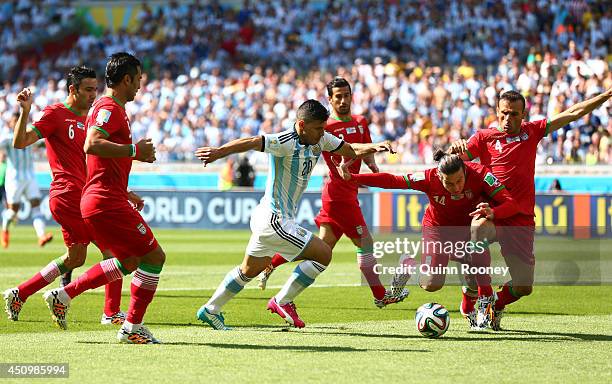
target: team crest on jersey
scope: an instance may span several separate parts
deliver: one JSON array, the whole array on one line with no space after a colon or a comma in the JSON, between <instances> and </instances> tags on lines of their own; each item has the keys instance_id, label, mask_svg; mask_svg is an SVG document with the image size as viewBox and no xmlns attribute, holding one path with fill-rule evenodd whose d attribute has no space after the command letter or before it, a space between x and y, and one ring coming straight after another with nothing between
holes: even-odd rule
<instances>
[{"instance_id":1,"label":"team crest on jersey","mask_svg":"<svg viewBox=\"0 0 612 384\"><path fill-rule=\"evenodd\" d=\"M355 228L357 233L361 236L362 234L363 236L364 229L363 231L363 226L356 226Z\"/></svg>"},{"instance_id":2,"label":"team crest on jersey","mask_svg":"<svg viewBox=\"0 0 612 384\"><path fill-rule=\"evenodd\" d=\"M320 144L317 143L316 145L312 146L311 151L314 156L319 156L321 153L322 152Z\"/></svg>"},{"instance_id":3,"label":"team crest on jersey","mask_svg":"<svg viewBox=\"0 0 612 384\"><path fill-rule=\"evenodd\" d=\"M501 185L501 184L497 178L490 172L488 172L485 177L484 180L489 186L494 187Z\"/></svg>"},{"instance_id":4,"label":"team crest on jersey","mask_svg":"<svg viewBox=\"0 0 612 384\"><path fill-rule=\"evenodd\" d=\"M423 172L415 172L410 176L410 180L413 182L417 182L420 181L425 180L425 173Z\"/></svg>"},{"instance_id":5,"label":"team crest on jersey","mask_svg":"<svg viewBox=\"0 0 612 384\"><path fill-rule=\"evenodd\" d=\"M85 128L84 124L80 122L76 122L78 123L76 124L78 129L84 130Z\"/></svg>"},{"instance_id":6,"label":"team crest on jersey","mask_svg":"<svg viewBox=\"0 0 612 384\"><path fill-rule=\"evenodd\" d=\"M348 134L352 134L356 133L356 128L354 127L347 127L346 129L346 133Z\"/></svg>"},{"instance_id":7,"label":"team crest on jersey","mask_svg":"<svg viewBox=\"0 0 612 384\"><path fill-rule=\"evenodd\" d=\"M145 235L146 233L146 228L143 223L139 223L137 227L137 228L142 235Z\"/></svg>"},{"instance_id":8,"label":"team crest on jersey","mask_svg":"<svg viewBox=\"0 0 612 384\"><path fill-rule=\"evenodd\" d=\"M522 138L520 139L524 141L528 140L529 137L527 133L522 133L520 137Z\"/></svg>"},{"instance_id":9,"label":"team crest on jersey","mask_svg":"<svg viewBox=\"0 0 612 384\"><path fill-rule=\"evenodd\" d=\"M470 190L465 190L464 193L466 198L468 199L472 199L474 196L473 197L473 192Z\"/></svg>"},{"instance_id":10,"label":"team crest on jersey","mask_svg":"<svg viewBox=\"0 0 612 384\"><path fill-rule=\"evenodd\" d=\"M280 143L278 139L276 138L271 138L268 143L269 148L273 149L277 149L280 147Z\"/></svg>"},{"instance_id":11,"label":"team crest on jersey","mask_svg":"<svg viewBox=\"0 0 612 384\"><path fill-rule=\"evenodd\" d=\"M305 237L307 235L307 231L304 229L300 227L297 227L296 229L296 233L301 237Z\"/></svg>"},{"instance_id":12,"label":"team crest on jersey","mask_svg":"<svg viewBox=\"0 0 612 384\"><path fill-rule=\"evenodd\" d=\"M364 133L364 129L362 125L360 124L359 123L358 127L360 134L363 134Z\"/></svg>"},{"instance_id":13,"label":"team crest on jersey","mask_svg":"<svg viewBox=\"0 0 612 384\"><path fill-rule=\"evenodd\" d=\"M521 137L519 136L515 136L517 137L506 137L506 143L509 144L515 142L519 142L521 141Z\"/></svg>"},{"instance_id":14,"label":"team crest on jersey","mask_svg":"<svg viewBox=\"0 0 612 384\"><path fill-rule=\"evenodd\" d=\"M108 110L104 109L100 109L96 117L96 123L100 125L104 125L103 124L108 122L110 118L111 114L112 113Z\"/></svg>"}]
</instances>

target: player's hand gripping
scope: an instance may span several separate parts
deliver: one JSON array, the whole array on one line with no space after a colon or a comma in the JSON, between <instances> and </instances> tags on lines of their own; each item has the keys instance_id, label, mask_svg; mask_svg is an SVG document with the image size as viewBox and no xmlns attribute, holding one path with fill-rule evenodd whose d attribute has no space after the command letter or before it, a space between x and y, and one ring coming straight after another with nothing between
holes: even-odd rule
<instances>
[{"instance_id":1,"label":"player's hand gripping","mask_svg":"<svg viewBox=\"0 0 612 384\"><path fill-rule=\"evenodd\" d=\"M356 160L354 159L347 159L349 160L343 159L343 163L338 163L332 156L332 161L335 165L339 175L343 180L347 181L351 180L352 177L349 169L348 169L351 164Z\"/></svg>"},{"instance_id":2,"label":"player's hand gripping","mask_svg":"<svg viewBox=\"0 0 612 384\"><path fill-rule=\"evenodd\" d=\"M470 213L469 216L474 217L483 217L489 220L494 220L494 214L493 210L488 203L484 202L477 204L476 210Z\"/></svg>"},{"instance_id":3,"label":"player's hand gripping","mask_svg":"<svg viewBox=\"0 0 612 384\"><path fill-rule=\"evenodd\" d=\"M141 211L144 207L144 201L139 195L132 191L128 191L128 200L137 211Z\"/></svg>"},{"instance_id":4,"label":"player's hand gripping","mask_svg":"<svg viewBox=\"0 0 612 384\"><path fill-rule=\"evenodd\" d=\"M17 96L17 100L21 107L21 108L26 109L30 109L33 102L33 96L31 90L28 88L24 88Z\"/></svg>"},{"instance_id":5,"label":"player's hand gripping","mask_svg":"<svg viewBox=\"0 0 612 384\"><path fill-rule=\"evenodd\" d=\"M155 149L151 138L147 138L139 140L136 144L137 148L137 155L135 158L136 160L144 162L152 163L156 160L155 153Z\"/></svg>"},{"instance_id":6,"label":"player's hand gripping","mask_svg":"<svg viewBox=\"0 0 612 384\"><path fill-rule=\"evenodd\" d=\"M219 148L215 147L198 147L195 152L195 156L203 162L204 166L217 160L222 157L219 151Z\"/></svg>"},{"instance_id":7,"label":"player's hand gripping","mask_svg":"<svg viewBox=\"0 0 612 384\"><path fill-rule=\"evenodd\" d=\"M447 153L452 154L459 154L459 155L464 153L467 152L468 148L468 141L464 139L460 139L452 143L450 147L447 151Z\"/></svg>"}]
</instances>

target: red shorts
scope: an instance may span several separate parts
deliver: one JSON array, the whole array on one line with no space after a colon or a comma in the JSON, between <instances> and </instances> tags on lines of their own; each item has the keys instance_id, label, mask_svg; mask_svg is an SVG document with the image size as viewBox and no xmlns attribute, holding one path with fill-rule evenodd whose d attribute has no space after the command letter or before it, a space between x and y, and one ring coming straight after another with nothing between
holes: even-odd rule
<instances>
[{"instance_id":1,"label":"red shorts","mask_svg":"<svg viewBox=\"0 0 612 384\"><path fill-rule=\"evenodd\" d=\"M131 208L126 208L109 211L84 218L84 221L91 232L96 242L100 248L110 250L114 257L120 260L135 256L140 257L155 250L158 246L158 243L149 227L138 211Z\"/></svg>"},{"instance_id":2,"label":"red shorts","mask_svg":"<svg viewBox=\"0 0 612 384\"><path fill-rule=\"evenodd\" d=\"M68 248L74 244L89 244L93 239L81 215L79 206L80 200L80 193L64 193L50 198L49 203L49 207L53 217L61 226L65 244Z\"/></svg>"},{"instance_id":3,"label":"red shorts","mask_svg":"<svg viewBox=\"0 0 612 384\"><path fill-rule=\"evenodd\" d=\"M465 247L470 238L470 226L441 226L433 227L423 226L422 231L423 241L421 251L421 264L426 264L432 267L440 266L445 268L450 260L462 262L467 254Z\"/></svg>"},{"instance_id":4,"label":"red shorts","mask_svg":"<svg viewBox=\"0 0 612 384\"><path fill-rule=\"evenodd\" d=\"M316 225L320 228L322 224L326 224L330 225L335 236L338 240L343 234L352 239L362 238L369 233L360 207L358 201L348 201L322 201L322 207L315 219Z\"/></svg>"},{"instance_id":5,"label":"red shorts","mask_svg":"<svg viewBox=\"0 0 612 384\"><path fill-rule=\"evenodd\" d=\"M532 266L535 264L534 249L535 222L533 216L529 215L519 215L521 214L504 219L494 219L496 228L497 238L500 244L502 256L506 259L511 258L517 258L522 262Z\"/></svg>"}]
</instances>

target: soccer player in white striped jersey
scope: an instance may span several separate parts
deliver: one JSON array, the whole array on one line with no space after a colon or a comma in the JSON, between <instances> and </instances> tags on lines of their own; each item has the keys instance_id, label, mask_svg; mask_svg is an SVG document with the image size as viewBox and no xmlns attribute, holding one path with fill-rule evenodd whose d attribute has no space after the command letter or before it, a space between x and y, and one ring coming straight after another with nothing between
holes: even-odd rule
<instances>
[{"instance_id":1,"label":"soccer player in white striped jersey","mask_svg":"<svg viewBox=\"0 0 612 384\"><path fill-rule=\"evenodd\" d=\"M46 227L43 215L40 210L41 196L40 190L35 177L34 166L31 148L17 149L13 147L13 137L12 128L18 124L21 114L15 114L10 124L11 130L5 132L0 140L0 149L6 153L7 164L5 184L7 208L2 212L2 230L0 242L3 247L7 248L9 244L9 225L15 221L18 212L20 208L22 195L29 200L31 207L31 216L33 220L33 226L36 232L38 239L38 244L42 247L53 239L52 233L46 233Z\"/></svg>"},{"instance_id":2,"label":"soccer player in white striped jersey","mask_svg":"<svg viewBox=\"0 0 612 384\"><path fill-rule=\"evenodd\" d=\"M374 153L393 150L389 142L373 144L350 144L324 130L329 114L326 108L316 100L307 100L298 108L294 128L284 132L234 140L220 147L200 147L194 153L205 165L226 156L250 150L259 150L269 154L270 163L265 194L251 216L250 226L252 233L242 264L231 270L208 301L197 311L197 318L218 330L227 330L221 308L230 300L249 282L263 271L270 263L272 257L276 252L289 261L302 260L279 292L269 300L267 307L272 313L276 313L292 326L302 328L306 324L299 318L293 301L302 291L313 283L317 276L325 270L331 260L331 248L319 238L295 222L296 211L313 169L322 152L333 152L339 155L352 158L361 157Z\"/></svg>"}]
</instances>

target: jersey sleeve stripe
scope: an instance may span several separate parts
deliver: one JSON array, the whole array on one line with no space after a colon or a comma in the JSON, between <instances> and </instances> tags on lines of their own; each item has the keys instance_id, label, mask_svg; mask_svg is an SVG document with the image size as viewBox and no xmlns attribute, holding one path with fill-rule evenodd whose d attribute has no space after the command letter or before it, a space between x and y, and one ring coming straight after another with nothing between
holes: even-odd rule
<instances>
[{"instance_id":1,"label":"jersey sleeve stripe","mask_svg":"<svg viewBox=\"0 0 612 384\"><path fill-rule=\"evenodd\" d=\"M469 159L472 160L474 159L474 157L469 150L466 149L466 153L467 153Z\"/></svg>"},{"instance_id":2,"label":"jersey sleeve stripe","mask_svg":"<svg viewBox=\"0 0 612 384\"><path fill-rule=\"evenodd\" d=\"M336 152L338 150L344 145L345 141L343 139L338 146L339 147L337 147L331 151L329 152Z\"/></svg>"},{"instance_id":3,"label":"jersey sleeve stripe","mask_svg":"<svg viewBox=\"0 0 612 384\"><path fill-rule=\"evenodd\" d=\"M551 125L551 123L547 118L546 123L545 134L544 134L545 136L549 134L550 127Z\"/></svg>"},{"instance_id":4,"label":"jersey sleeve stripe","mask_svg":"<svg viewBox=\"0 0 612 384\"><path fill-rule=\"evenodd\" d=\"M408 188L411 188L411 186L409 178L405 175L403 177L407 184Z\"/></svg>"},{"instance_id":5,"label":"jersey sleeve stripe","mask_svg":"<svg viewBox=\"0 0 612 384\"><path fill-rule=\"evenodd\" d=\"M109 137L110 135L107 131L100 127L96 126L92 127L99 131L103 133L106 137Z\"/></svg>"},{"instance_id":6,"label":"jersey sleeve stripe","mask_svg":"<svg viewBox=\"0 0 612 384\"><path fill-rule=\"evenodd\" d=\"M33 125L30 125L30 128L36 133L40 140L41 138L42 140L43 136L39 130Z\"/></svg>"},{"instance_id":7,"label":"jersey sleeve stripe","mask_svg":"<svg viewBox=\"0 0 612 384\"><path fill-rule=\"evenodd\" d=\"M502 185L500 186L493 191L491 192L489 196L492 197L497 194L500 190L504 189L505 187L506 186Z\"/></svg>"}]
</instances>

